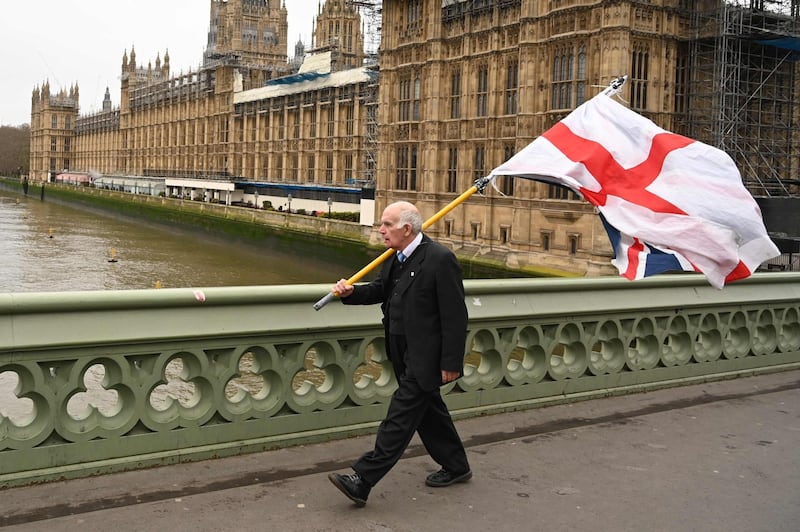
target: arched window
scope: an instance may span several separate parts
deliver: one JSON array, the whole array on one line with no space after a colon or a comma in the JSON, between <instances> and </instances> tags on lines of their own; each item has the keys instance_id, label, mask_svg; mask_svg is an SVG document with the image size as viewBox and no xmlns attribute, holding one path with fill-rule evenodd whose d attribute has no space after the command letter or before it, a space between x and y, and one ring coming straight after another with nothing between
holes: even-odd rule
<instances>
[{"instance_id":1,"label":"arched window","mask_svg":"<svg viewBox=\"0 0 800 532\"><path fill-rule=\"evenodd\" d=\"M556 50L553 60L552 83L552 94L551 109L571 109L575 106L582 104L586 99L587 63L587 56L584 45L578 45L574 47L563 48Z\"/></svg>"},{"instance_id":2,"label":"arched window","mask_svg":"<svg viewBox=\"0 0 800 532\"><path fill-rule=\"evenodd\" d=\"M640 45L635 47L632 56L630 81L631 85L631 107L635 109L646 109L647 105L647 88L648 78L649 52L646 46Z\"/></svg>"},{"instance_id":3,"label":"arched window","mask_svg":"<svg viewBox=\"0 0 800 532\"><path fill-rule=\"evenodd\" d=\"M414 81L413 93L412 100L412 120L416 121L420 121L420 109L421 89L421 85L419 77L416 77Z\"/></svg>"}]
</instances>

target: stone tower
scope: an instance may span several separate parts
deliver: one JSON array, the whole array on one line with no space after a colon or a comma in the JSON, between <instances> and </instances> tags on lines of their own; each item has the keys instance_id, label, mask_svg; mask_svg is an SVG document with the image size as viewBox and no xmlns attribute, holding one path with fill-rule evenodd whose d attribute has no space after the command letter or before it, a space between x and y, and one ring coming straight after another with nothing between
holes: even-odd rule
<instances>
[{"instance_id":1,"label":"stone tower","mask_svg":"<svg viewBox=\"0 0 800 532\"><path fill-rule=\"evenodd\" d=\"M207 47L204 57L206 63L233 57L244 64L286 64L286 54L288 39L288 25L285 1L280 6L278 0L210 0L210 22Z\"/></svg>"},{"instance_id":2,"label":"stone tower","mask_svg":"<svg viewBox=\"0 0 800 532\"><path fill-rule=\"evenodd\" d=\"M67 90L63 89L56 94L51 93L49 81L45 81L41 87L35 87L32 93L30 143L30 179L37 181L53 180L56 174L70 169L74 149L75 125L79 111L79 92L77 84Z\"/></svg>"},{"instance_id":3,"label":"stone tower","mask_svg":"<svg viewBox=\"0 0 800 532\"><path fill-rule=\"evenodd\" d=\"M111 98L110 91L108 87L106 87L106 89L103 102L102 103L102 110L105 112L110 111L112 108L112 103Z\"/></svg>"},{"instance_id":4,"label":"stone tower","mask_svg":"<svg viewBox=\"0 0 800 532\"><path fill-rule=\"evenodd\" d=\"M302 63L305 56L305 46L301 39L299 39L295 45L294 53L294 57L290 61L295 68L299 68Z\"/></svg>"},{"instance_id":5,"label":"stone tower","mask_svg":"<svg viewBox=\"0 0 800 532\"><path fill-rule=\"evenodd\" d=\"M137 64L135 48L132 45L129 57L126 51L123 55L121 71L121 107L122 111L127 111L129 97L132 90L139 86L149 85L170 79L169 53L165 52L163 65L158 53L154 68L151 62L146 66Z\"/></svg>"},{"instance_id":6,"label":"stone tower","mask_svg":"<svg viewBox=\"0 0 800 532\"><path fill-rule=\"evenodd\" d=\"M330 48L338 54L338 65L340 69L354 68L362 66L365 56L363 37L361 29L361 17L356 8L349 2L345 0L327 0L319 7L319 13L316 19L316 28L314 34L314 47L321 49Z\"/></svg>"}]
</instances>

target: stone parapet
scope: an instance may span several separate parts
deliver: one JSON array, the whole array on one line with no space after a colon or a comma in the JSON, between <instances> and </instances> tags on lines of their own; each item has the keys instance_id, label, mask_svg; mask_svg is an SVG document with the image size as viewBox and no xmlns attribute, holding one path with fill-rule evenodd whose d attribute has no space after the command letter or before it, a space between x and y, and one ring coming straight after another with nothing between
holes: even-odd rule
<instances>
[{"instance_id":1,"label":"stone parapet","mask_svg":"<svg viewBox=\"0 0 800 532\"><path fill-rule=\"evenodd\" d=\"M0 294L0 487L233 455L372 432L381 420L396 383L385 350L377 307L340 307L337 301L317 313L311 305L330 288L319 284L287 286L48 293ZM699 275L664 276L634 283L618 278L466 281L466 300L470 316L464 377L442 390L455 417L473 416L800 367L800 273L763 273L716 291Z\"/></svg>"}]
</instances>

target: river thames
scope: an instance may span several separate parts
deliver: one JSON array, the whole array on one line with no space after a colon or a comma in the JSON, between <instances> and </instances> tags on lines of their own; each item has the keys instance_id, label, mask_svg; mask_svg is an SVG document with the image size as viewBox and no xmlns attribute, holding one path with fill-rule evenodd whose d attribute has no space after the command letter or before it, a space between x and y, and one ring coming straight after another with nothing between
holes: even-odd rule
<instances>
[{"instance_id":1,"label":"river thames","mask_svg":"<svg viewBox=\"0 0 800 532\"><path fill-rule=\"evenodd\" d=\"M350 276L364 264L331 262L330 253L314 254L314 250L302 245L304 252L273 248L266 244L239 242L203 232L151 224L142 221L89 211L40 199L39 195L25 196L0 190L0 293L138 289L155 288L274 285L279 284L333 283L340 278Z\"/></svg>"}]
</instances>

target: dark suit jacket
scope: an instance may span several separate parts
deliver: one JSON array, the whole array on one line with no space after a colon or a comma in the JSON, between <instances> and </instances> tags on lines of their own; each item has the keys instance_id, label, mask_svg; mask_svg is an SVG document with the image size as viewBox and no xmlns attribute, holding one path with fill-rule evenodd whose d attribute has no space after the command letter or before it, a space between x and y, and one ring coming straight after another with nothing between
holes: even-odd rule
<instances>
[{"instance_id":1,"label":"dark suit jacket","mask_svg":"<svg viewBox=\"0 0 800 532\"><path fill-rule=\"evenodd\" d=\"M388 340L386 346L389 359L394 363L401 361L414 376L423 389L432 390L441 386L441 370L462 373L468 320L464 296L461 267L452 252L423 234L423 240L404 264L401 278L393 289L399 294L407 347L407 353L391 353ZM391 266L396 259L386 260L378 278L365 285L355 285L353 294L341 300L345 304L370 304L381 303L385 333L388 339L387 302L392 295Z\"/></svg>"}]
</instances>

